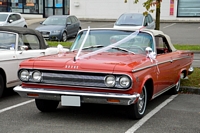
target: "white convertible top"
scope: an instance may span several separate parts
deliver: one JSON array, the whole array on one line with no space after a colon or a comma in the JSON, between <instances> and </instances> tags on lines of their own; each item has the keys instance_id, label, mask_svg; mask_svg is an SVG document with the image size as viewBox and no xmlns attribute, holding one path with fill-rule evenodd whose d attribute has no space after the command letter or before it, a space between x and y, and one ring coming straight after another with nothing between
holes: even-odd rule
<instances>
[{"instance_id":1,"label":"white convertible top","mask_svg":"<svg viewBox=\"0 0 200 133\"><path fill-rule=\"evenodd\" d=\"M145 29L141 31L147 31L151 32L154 36L165 36L167 40L172 51L176 51L176 50L171 41L170 37L162 32L163 31L157 30Z\"/></svg>"}]
</instances>

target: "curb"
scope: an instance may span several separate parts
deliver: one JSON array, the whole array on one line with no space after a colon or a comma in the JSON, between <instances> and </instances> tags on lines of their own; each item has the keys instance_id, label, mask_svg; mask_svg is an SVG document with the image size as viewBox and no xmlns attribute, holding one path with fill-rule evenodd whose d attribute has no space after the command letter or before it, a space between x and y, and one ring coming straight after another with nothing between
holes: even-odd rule
<instances>
[{"instance_id":1,"label":"curb","mask_svg":"<svg viewBox=\"0 0 200 133\"><path fill-rule=\"evenodd\" d=\"M196 87L182 86L180 88L180 93L186 93L195 94L199 94L200 96L200 88Z\"/></svg>"}]
</instances>

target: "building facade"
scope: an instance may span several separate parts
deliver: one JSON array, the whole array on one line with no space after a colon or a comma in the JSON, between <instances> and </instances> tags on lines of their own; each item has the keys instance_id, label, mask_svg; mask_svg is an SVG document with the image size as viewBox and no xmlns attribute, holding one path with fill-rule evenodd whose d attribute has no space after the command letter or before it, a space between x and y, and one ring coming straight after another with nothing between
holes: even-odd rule
<instances>
[{"instance_id":1,"label":"building facade","mask_svg":"<svg viewBox=\"0 0 200 133\"><path fill-rule=\"evenodd\" d=\"M136 0L127 0L127 3L124 3L124 0L71 0L70 8L70 12L75 15L82 19L104 19L102 20L114 19L116 20L122 13L127 12L144 12L145 8L141 5L147 0L139 0L139 3L135 4L134 1ZM185 20L200 21L200 0L162 0L161 7L161 17L160 15L161 20ZM155 12L151 15L155 18ZM153 10L156 7L152 7Z\"/></svg>"},{"instance_id":2,"label":"building facade","mask_svg":"<svg viewBox=\"0 0 200 133\"><path fill-rule=\"evenodd\" d=\"M122 13L127 12L144 12L145 8L141 5L147 0L139 0L139 3L135 4L133 0L127 0L127 3L124 3L124 0L0 0L0 12L5 12L3 11L9 12L9 11L22 13L25 17L41 17L45 18L51 15L59 15L63 14L66 15L71 14L76 15L79 19L84 20L103 20L107 21L112 20L116 20ZM182 21L187 20L196 21L200 21L200 0L163 0L161 4L161 20L178 20ZM155 19L155 12L151 14ZM153 6L152 9L156 9Z\"/></svg>"},{"instance_id":3,"label":"building facade","mask_svg":"<svg viewBox=\"0 0 200 133\"><path fill-rule=\"evenodd\" d=\"M21 13L25 16L40 16L45 18L51 15L60 15L64 14L68 15L70 10L70 0L0 0L0 12L17 12Z\"/></svg>"}]
</instances>

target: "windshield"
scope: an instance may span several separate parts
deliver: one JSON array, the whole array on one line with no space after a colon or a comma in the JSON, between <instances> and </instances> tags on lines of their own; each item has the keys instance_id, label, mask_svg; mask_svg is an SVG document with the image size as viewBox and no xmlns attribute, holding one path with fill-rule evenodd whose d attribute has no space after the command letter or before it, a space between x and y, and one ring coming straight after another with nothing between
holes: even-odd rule
<instances>
[{"instance_id":1,"label":"windshield","mask_svg":"<svg viewBox=\"0 0 200 133\"><path fill-rule=\"evenodd\" d=\"M143 14L125 14L121 15L119 19L116 21L116 25L125 25L138 26L142 26L143 22L143 18L144 18Z\"/></svg>"},{"instance_id":2,"label":"windshield","mask_svg":"<svg viewBox=\"0 0 200 133\"><path fill-rule=\"evenodd\" d=\"M46 19L42 24L47 25L66 25L66 18L60 17L50 17Z\"/></svg>"},{"instance_id":3,"label":"windshield","mask_svg":"<svg viewBox=\"0 0 200 133\"><path fill-rule=\"evenodd\" d=\"M86 36L87 32L87 30L80 32L77 36L70 50L73 51L79 50L79 49L83 43L82 49L82 51L91 52L103 52L107 51L108 52L123 52L135 54L145 54L145 48L147 47L151 47L153 50L153 40L151 35L147 33L143 32L138 32L140 31L134 32L128 31L110 30L105 30L101 29L103 30L90 30L88 36ZM85 41L83 44L84 39Z\"/></svg>"},{"instance_id":4,"label":"windshield","mask_svg":"<svg viewBox=\"0 0 200 133\"><path fill-rule=\"evenodd\" d=\"M8 16L8 14L0 14L0 22L2 22L6 21L6 20Z\"/></svg>"},{"instance_id":5,"label":"windshield","mask_svg":"<svg viewBox=\"0 0 200 133\"><path fill-rule=\"evenodd\" d=\"M16 34L3 32L0 32L0 41L1 39L0 46L1 51L3 49L7 49L11 50L15 49L16 39Z\"/></svg>"}]
</instances>

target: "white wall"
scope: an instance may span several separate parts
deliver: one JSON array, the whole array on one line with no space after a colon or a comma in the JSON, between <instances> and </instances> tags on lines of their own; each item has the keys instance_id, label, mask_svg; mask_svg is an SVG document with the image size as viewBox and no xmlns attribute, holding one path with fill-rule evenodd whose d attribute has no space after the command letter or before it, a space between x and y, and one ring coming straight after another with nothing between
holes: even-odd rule
<instances>
[{"instance_id":1,"label":"white wall","mask_svg":"<svg viewBox=\"0 0 200 133\"><path fill-rule=\"evenodd\" d=\"M129 2L125 3L124 4L124 0L71 0L70 3L70 14L76 15L79 19L84 20L97 20L95 19L104 20L116 20L122 13L127 12L143 12L147 10L142 6L144 1L147 1L145 0L139 0L140 2L136 4L134 4L133 0L126 0ZM199 21L200 19L200 18L177 18L177 1L179 0L174 0L174 14L172 15L170 15L170 0L163 0L161 4L161 20L169 20L167 21L173 20L186 21L190 20ZM155 19L155 12L151 14ZM155 9L155 7L152 8Z\"/></svg>"}]
</instances>

